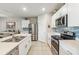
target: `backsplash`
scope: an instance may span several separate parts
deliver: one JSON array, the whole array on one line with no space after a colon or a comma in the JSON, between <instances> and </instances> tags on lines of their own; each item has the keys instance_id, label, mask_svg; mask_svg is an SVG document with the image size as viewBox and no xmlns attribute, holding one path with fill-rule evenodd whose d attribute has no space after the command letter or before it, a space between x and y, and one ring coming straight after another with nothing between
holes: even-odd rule
<instances>
[{"instance_id":1,"label":"backsplash","mask_svg":"<svg viewBox=\"0 0 79 59\"><path fill-rule=\"evenodd\" d=\"M65 31L65 29L63 28L52 28L53 33L54 32L61 33Z\"/></svg>"},{"instance_id":2,"label":"backsplash","mask_svg":"<svg viewBox=\"0 0 79 59\"><path fill-rule=\"evenodd\" d=\"M79 38L79 26L73 26L75 27L71 27L70 26L69 31L71 31L75 33L77 38Z\"/></svg>"},{"instance_id":3,"label":"backsplash","mask_svg":"<svg viewBox=\"0 0 79 59\"><path fill-rule=\"evenodd\" d=\"M61 33L65 31L70 31L75 33L77 38L79 38L79 26L72 26L74 27L70 27L58 28L52 28L53 33L54 32Z\"/></svg>"}]
</instances>

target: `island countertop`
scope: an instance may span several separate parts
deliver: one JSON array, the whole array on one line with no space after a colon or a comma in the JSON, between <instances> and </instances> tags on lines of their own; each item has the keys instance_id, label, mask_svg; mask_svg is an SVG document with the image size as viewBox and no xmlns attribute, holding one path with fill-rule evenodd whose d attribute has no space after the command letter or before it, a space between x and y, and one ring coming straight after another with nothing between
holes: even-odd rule
<instances>
[{"instance_id":1,"label":"island countertop","mask_svg":"<svg viewBox=\"0 0 79 59\"><path fill-rule=\"evenodd\" d=\"M30 34L16 34L12 36L23 36L30 37L32 35ZM8 37L0 38L0 42L5 41L3 40L7 40L13 37L11 36L6 36Z\"/></svg>"},{"instance_id":2,"label":"island countertop","mask_svg":"<svg viewBox=\"0 0 79 59\"><path fill-rule=\"evenodd\" d=\"M6 42L0 42L0 55L6 55L8 53L13 49L19 45L19 43L14 42L16 43L8 42L10 43Z\"/></svg>"},{"instance_id":3,"label":"island countertop","mask_svg":"<svg viewBox=\"0 0 79 59\"><path fill-rule=\"evenodd\" d=\"M8 36L8 37L1 38L0 41L0 55L6 55L8 53L13 49L19 45L23 40L22 40L19 42L3 42L1 41L7 40L11 38L12 38L12 36ZM20 35L25 36L27 37L26 38L30 37L30 34L27 35L27 36L24 34L25 35L21 34L17 34L14 36L22 36Z\"/></svg>"},{"instance_id":4,"label":"island countertop","mask_svg":"<svg viewBox=\"0 0 79 59\"><path fill-rule=\"evenodd\" d=\"M72 54L79 55L79 41L75 40L59 40L60 44L61 47L71 52Z\"/></svg>"}]
</instances>

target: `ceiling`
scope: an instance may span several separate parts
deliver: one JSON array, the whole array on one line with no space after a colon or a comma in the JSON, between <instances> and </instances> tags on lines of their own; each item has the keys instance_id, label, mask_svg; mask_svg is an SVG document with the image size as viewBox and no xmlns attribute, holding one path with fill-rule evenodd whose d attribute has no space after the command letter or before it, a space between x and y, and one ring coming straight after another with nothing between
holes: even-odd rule
<instances>
[{"instance_id":1,"label":"ceiling","mask_svg":"<svg viewBox=\"0 0 79 59\"><path fill-rule=\"evenodd\" d=\"M51 12L54 13L56 8L56 11L58 9L64 4L62 3L0 3L0 15L1 13L4 17L4 14L6 16L10 16L23 17L34 17L42 14ZM44 12L40 9L45 8L46 10ZM26 11L22 11L24 10L21 8L26 8Z\"/></svg>"}]
</instances>

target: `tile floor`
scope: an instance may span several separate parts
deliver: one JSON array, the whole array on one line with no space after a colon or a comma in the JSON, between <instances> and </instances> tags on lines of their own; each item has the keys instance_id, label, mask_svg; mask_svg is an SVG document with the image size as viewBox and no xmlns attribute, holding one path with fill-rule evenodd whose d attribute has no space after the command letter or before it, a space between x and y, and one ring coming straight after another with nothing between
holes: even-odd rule
<instances>
[{"instance_id":1,"label":"tile floor","mask_svg":"<svg viewBox=\"0 0 79 59\"><path fill-rule=\"evenodd\" d=\"M28 55L52 55L51 51L48 45L45 43L38 41L32 41L32 46L29 52L28 51Z\"/></svg>"}]
</instances>

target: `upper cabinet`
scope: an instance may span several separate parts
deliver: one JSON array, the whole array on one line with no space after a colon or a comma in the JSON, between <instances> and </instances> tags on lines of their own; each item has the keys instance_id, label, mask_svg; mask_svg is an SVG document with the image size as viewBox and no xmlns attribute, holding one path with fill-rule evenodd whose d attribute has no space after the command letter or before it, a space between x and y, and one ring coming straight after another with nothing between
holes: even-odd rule
<instances>
[{"instance_id":1,"label":"upper cabinet","mask_svg":"<svg viewBox=\"0 0 79 59\"><path fill-rule=\"evenodd\" d=\"M55 26L56 19L58 19L60 17L65 15L66 13L68 16L68 22L67 20L68 27L75 26L79 26L79 21L78 23L79 17L79 3L68 3L66 4L59 9L52 17L52 27L56 27L56 24Z\"/></svg>"},{"instance_id":2,"label":"upper cabinet","mask_svg":"<svg viewBox=\"0 0 79 59\"><path fill-rule=\"evenodd\" d=\"M76 3L72 3L68 4L68 26L79 26L79 20L78 22L79 18L79 2L78 4Z\"/></svg>"},{"instance_id":3,"label":"upper cabinet","mask_svg":"<svg viewBox=\"0 0 79 59\"><path fill-rule=\"evenodd\" d=\"M56 27L55 23L56 19L60 18L62 16L66 15L68 12L67 8L67 4L66 4L60 8L52 17L52 27Z\"/></svg>"},{"instance_id":4,"label":"upper cabinet","mask_svg":"<svg viewBox=\"0 0 79 59\"><path fill-rule=\"evenodd\" d=\"M66 4L60 8L57 12L58 16L57 18L62 17L60 16L66 15L68 11L67 8L67 4Z\"/></svg>"},{"instance_id":5,"label":"upper cabinet","mask_svg":"<svg viewBox=\"0 0 79 59\"><path fill-rule=\"evenodd\" d=\"M30 21L28 20L22 20L22 28L28 28L30 23Z\"/></svg>"}]
</instances>

